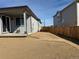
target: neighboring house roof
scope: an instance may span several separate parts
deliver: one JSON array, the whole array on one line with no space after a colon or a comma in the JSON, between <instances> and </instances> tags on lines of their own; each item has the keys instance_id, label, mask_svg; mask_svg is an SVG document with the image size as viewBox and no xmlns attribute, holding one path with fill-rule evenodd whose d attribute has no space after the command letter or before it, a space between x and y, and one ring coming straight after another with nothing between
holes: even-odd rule
<instances>
[{"instance_id":1,"label":"neighboring house roof","mask_svg":"<svg viewBox=\"0 0 79 59\"><path fill-rule=\"evenodd\" d=\"M67 9L75 3L76 5L76 1L73 1L73 2L61 10L61 12Z\"/></svg>"},{"instance_id":2,"label":"neighboring house roof","mask_svg":"<svg viewBox=\"0 0 79 59\"><path fill-rule=\"evenodd\" d=\"M38 21L41 23L41 21L32 11L28 6L15 6L11 7L8 7L0 8L0 11L6 10L7 8L7 10L12 9L23 8L24 8L28 11L26 12L29 12L31 16L32 16Z\"/></svg>"},{"instance_id":3,"label":"neighboring house roof","mask_svg":"<svg viewBox=\"0 0 79 59\"><path fill-rule=\"evenodd\" d=\"M55 15L53 17L57 16L61 11L57 11Z\"/></svg>"}]
</instances>

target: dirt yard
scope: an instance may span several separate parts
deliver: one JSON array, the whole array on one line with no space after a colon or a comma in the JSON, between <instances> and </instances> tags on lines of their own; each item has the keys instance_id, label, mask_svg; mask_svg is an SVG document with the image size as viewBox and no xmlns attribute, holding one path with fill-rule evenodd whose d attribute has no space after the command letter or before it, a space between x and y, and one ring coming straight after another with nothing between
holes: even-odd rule
<instances>
[{"instance_id":1,"label":"dirt yard","mask_svg":"<svg viewBox=\"0 0 79 59\"><path fill-rule=\"evenodd\" d=\"M4 37L5 38L0 38L0 59L79 59L79 46L75 44L64 39L58 37L52 34L43 32L38 32L40 33L36 33L24 38L22 37L18 38L20 37L15 38L17 37L13 38L9 38L8 36L8 38Z\"/></svg>"}]
</instances>

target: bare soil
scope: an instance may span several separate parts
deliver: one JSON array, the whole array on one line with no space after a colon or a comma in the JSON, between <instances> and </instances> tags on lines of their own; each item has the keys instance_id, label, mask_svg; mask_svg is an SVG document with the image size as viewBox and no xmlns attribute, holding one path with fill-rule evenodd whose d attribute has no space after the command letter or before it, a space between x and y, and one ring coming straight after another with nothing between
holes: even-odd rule
<instances>
[{"instance_id":1,"label":"bare soil","mask_svg":"<svg viewBox=\"0 0 79 59\"><path fill-rule=\"evenodd\" d=\"M73 43L61 38L54 35L50 33L42 32L37 32L39 33L35 33L29 36L25 37L5 37L7 38L1 37L0 40L0 59L79 59L79 48L78 50L79 46Z\"/></svg>"}]
</instances>

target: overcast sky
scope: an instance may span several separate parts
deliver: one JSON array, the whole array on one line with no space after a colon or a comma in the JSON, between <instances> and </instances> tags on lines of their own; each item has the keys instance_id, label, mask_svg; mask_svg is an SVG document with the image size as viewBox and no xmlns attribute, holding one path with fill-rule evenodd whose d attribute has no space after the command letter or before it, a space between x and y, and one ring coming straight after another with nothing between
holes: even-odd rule
<instances>
[{"instance_id":1,"label":"overcast sky","mask_svg":"<svg viewBox=\"0 0 79 59\"><path fill-rule=\"evenodd\" d=\"M45 19L46 26L52 25L53 23L53 14L54 16L57 11L62 9L73 1L74 0L1 0L0 3L0 7L8 7L15 6L28 5L32 10L42 21L43 23Z\"/></svg>"}]
</instances>

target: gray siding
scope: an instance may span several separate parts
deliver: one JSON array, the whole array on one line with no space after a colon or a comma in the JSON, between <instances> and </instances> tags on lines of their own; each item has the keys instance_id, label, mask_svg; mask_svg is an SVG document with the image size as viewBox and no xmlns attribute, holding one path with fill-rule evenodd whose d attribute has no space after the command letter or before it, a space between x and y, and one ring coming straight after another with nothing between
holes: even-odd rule
<instances>
[{"instance_id":1,"label":"gray siding","mask_svg":"<svg viewBox=\"0 0 79 59\"><path fill-rule=\"evenodd\" d=\"M58 20L57 15L55 16L54 17L54 26L77 26L77 12L76 3L75 2L73 3L67 7L65 8L61 11L61 15L59 16L61 16Z\"/></svg>"},{"instance_id":2,"label":"gray siding","mask_svg":"<svg viewBox=\"0 0 79 59\"><path fill-rule=\"evenodd\" d=\"M62 12L62 22L63 20L62 25L65 26L77 26L77 15L76 11L77 11L76 7L76 3L74 3L66 9L65 8Z\"/></svg>"},{"instance_id":3,"label":"gray siding","mask_svg":"<svg viewBox=\"0 0 79 59\"><path fill-rule=\"evenodd\" d=\"M57 27L62 26L61 15L57 16L54 16L54 26Z\"/></svg>"}]
</instances>

